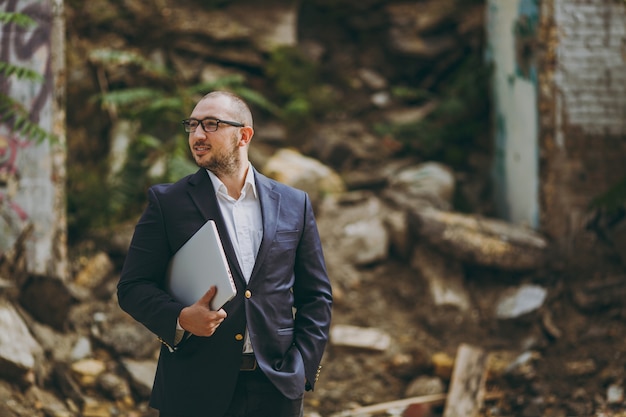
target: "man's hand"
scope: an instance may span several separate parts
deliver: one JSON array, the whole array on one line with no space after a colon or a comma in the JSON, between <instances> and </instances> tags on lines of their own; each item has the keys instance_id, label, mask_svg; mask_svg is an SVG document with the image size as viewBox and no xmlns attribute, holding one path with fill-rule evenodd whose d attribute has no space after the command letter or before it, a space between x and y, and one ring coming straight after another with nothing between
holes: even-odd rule
<instances>
[{"instance_id":1,"label":"man's hand","mask_svg":"<svg viewBox=\"0 0 626 417\"><path fill-rule=\"evenodd\" d=\"M182 309L179 316L179 322L181 327L194 335L207 337L212 335L227 315L223 309L216 311L211 310L209 306L217 291L216 287L212 286L196 303Z\"/></svg>"}]
</instances>

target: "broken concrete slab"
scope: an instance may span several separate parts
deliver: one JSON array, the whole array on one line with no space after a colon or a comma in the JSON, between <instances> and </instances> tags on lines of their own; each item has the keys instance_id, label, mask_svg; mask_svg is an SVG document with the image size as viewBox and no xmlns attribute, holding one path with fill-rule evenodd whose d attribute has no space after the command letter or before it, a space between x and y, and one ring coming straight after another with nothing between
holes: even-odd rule
<instances>
[{"instance_id":1,"label":"broken concrete slab","mask_svg":"<svg viewBox=\"0 0 626 417\"><path fill-rule=\"evenodd\" d=\"M422 238L430 245L444 253L464 262L506 270L523 270L536 269L545 265L548 248L548 242L542 235L526 227L512 224L501 220L488 218L477 215L471 215L438 210L433 208L420 208L409 212L409 223L414 234Z\"/></svg>"},{"instance_id":2,"label":"broken concrete slab","mask_svg":"<svg viewBox=\"0 0 626 417\"><path fill-rule=\"evenodd\" d=\"M349 325L338 324L331 327L330 340L332 345L372 350L377 351L384 351L388 349L391 343L391 337L386 332L373 328L360 327Z\"/></svg>"}]
</instances>

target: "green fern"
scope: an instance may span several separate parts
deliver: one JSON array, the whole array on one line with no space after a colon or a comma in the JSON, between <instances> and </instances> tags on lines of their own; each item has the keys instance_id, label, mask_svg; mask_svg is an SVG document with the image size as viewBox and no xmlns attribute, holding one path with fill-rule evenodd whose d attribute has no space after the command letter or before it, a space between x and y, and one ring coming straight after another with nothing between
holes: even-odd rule
<instances>
[{"instance_id":1,"label":"green fern","mask_svg":"<svg viewBox=\"0 0 626 417\"><path fill-rule=\"evenodd\" d=\"M94 99L99 100L103 108L115 107L120 109L132 117L137 116L137 113L143 111L145 107L150 105L151 101L162 98L164 93L154 88L144 87L138 87L136 88L129 88L122 90L116 90L100 95Z\"/></svg>"},{"instance_id":2,"label":"green fern","mask_svg":"<svg viewBox=\"0 0 626 417\"><path fill-rule=\"evenodd\" d=\"M47 139L52 143L58 143L58 138L47 131L38 125L30 121L30 113L23 105L15 100L11 97L4 94L0 93L0 122L8 124L11 131L18 133L22 136L33 140L37 143L41 143Z\"/></svg>"},{"instance_id":3,"label":"green fern","mask_svg":"<svg viewBox=\"0 0 626 417\"><path fill-rule=\"evenodd\" d=\"M43 76L36 71L26 68L18 66L13 65L4 61L0 61L0 76L3 76L7 78L13 76L19 79L25 79L30 81L39 82L43 82Z\"/></svg>"},{"instance_id":4,"label":"green fern","mask_svg":"<svg viewBox=\"0 0 626 417\"><path fill-rule=\"evenodd\" d=\"M103 191L99 196L85 196L69 191L68 195L71 200L68 207L71 212L68 217L75 229L87 229L91 226L116 223L135 216L145 204L145 190L151 184L157 182L172 182L196 171L197 167L189 152L187 137L179 121L189 113L199 98L211 90L226 89L232 91L260 108L273 114L279 114L280 109L260 94L246 86L246 79L240 75L226 76L214 81L185 86L174 71L155 64L135 51L119 51L108 49L97 49L89 55L90 61L102 71L105 76L109 72L119 73L132 68L132 74L141 74L141 77L134 77L125 88L115 88L112 82L111 90L94 96L92 100L104 109L113 111L117 118L131 120L138 125L138 129L127 149L124 165L114 176L102 175L99 179L92 176L85 177L83 169L73 169L68 172L70 182L77 189L90 189L96 187ZM87 202L90 209L84 208ZM92 209L99 212L91 213Z\"/></svg>"},{"instance_id":5,"label":"green fern","mask_svg":"<svg viewBox=\"0 0 626 417\"><path fill-rule=\"evenodd\" d=\"M7 24L14 24L21 27L28 28L36 25L36 21L28 16L24 14L11 12L4 12L0 11L0 23Z\"/></svg>"}]
</instances>

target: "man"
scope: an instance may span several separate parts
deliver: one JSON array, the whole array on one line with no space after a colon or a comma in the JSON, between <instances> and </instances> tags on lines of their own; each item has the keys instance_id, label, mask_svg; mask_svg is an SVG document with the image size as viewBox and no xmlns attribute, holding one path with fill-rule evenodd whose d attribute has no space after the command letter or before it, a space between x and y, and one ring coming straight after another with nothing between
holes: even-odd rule
<instances>
[{"instance_id":1,"label":"man","mask_svg":"<svg viewBox=\"0 0 626 417\"><path fill-rule=\"evenodd\" d=\"M239 97L224 91L215 91L203 97L183 124L189 135L189 145L199 170L175 183L152 186L148 193L148 205L137 225L118 285L118 300L122 308L159 337L162 345L150 403L164 417L302 417L304 391L313 389L319 373L321 359L328 337L331 314L332 295L312 206L307 194L263 176L253 168L248 159L248 149L254 132L252 116L248 107ZM210 310L209 303L215 294L215 287L198 296L197 303L186 306L172 298L164 289L167 266L174 253L210 218L216 222L237 288L237 295L217 311Z\"/></svg>"}]
</instances>

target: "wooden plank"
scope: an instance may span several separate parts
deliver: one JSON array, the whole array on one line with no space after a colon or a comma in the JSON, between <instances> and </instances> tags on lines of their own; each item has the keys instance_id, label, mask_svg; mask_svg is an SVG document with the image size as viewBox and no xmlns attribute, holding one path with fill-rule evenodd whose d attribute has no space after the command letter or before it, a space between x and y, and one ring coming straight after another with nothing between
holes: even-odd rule
<instances>
[{"instance_id":1,"label":"wooden plank","mask_svg":"<svg viewBox=\"0 0 626 417\"><path fill-rule=\"evenodd\" d=\"M458 349L448 394L444 410L443 417L477 417L483 403L485 394L485 385L487 370L487 360L488 356L484 350L465 344L461 344Z\"/></svg>"},{"instance_id":2,"label":"wooden plank","mask_svg":"<svg viewBox=\"0 0 626 417\"><path fill-rule=\"evenodd\" d=\"M446 396L445 392L441 394L436 394L414 397L366 406L343 411L332 415L331 417L362 417L377 413L384 412L393 409L404 409L411 405L422 404L431 404L436 405L444 403Z\"/></svg>"}]
</instances>

